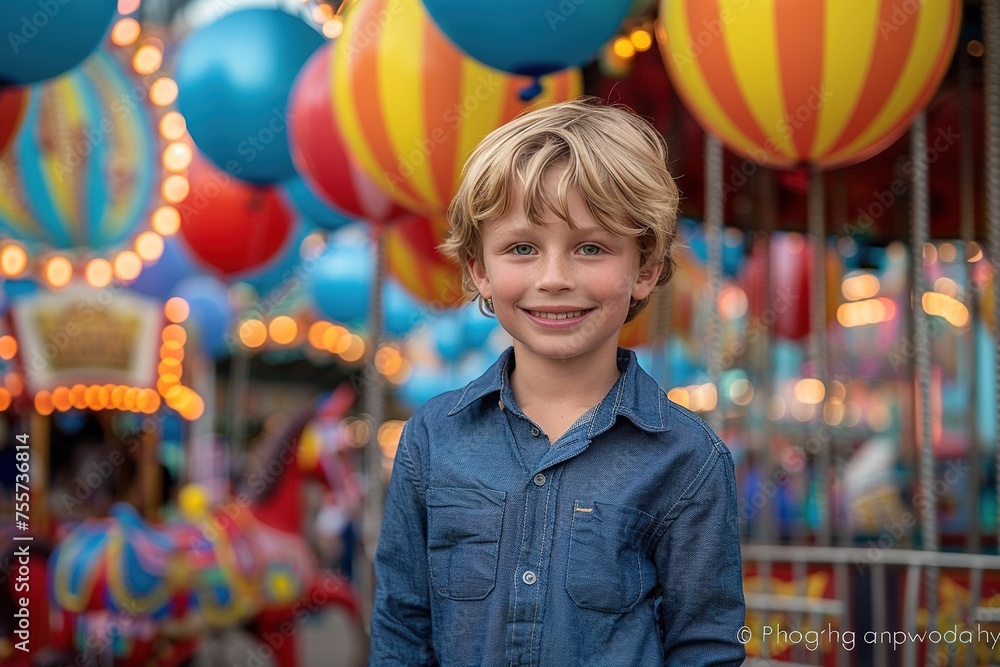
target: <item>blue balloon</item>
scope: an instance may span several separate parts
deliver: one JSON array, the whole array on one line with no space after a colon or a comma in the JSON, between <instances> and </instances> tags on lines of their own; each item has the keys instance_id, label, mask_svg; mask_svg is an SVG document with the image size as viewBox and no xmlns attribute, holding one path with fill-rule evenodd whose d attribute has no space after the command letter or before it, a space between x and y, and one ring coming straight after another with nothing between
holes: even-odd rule
<instances>
[{"instance_id":1,"label":"blue balloon","mask_svg":"<svg viewBox=\"0 0 1000 667\"><path fill-rule=\"evenodd\" d=\"M286 108L290 90L298 72L309 56L326 41L319 33L299 18L276 9L249 9L231 13L192 34L180 48L174 75L179 89L177 104L186 121L189 133L200 150L218 166L232 175L250 182L262 184L282 182L296 176L288 145Z\"/></svg>"},{"instance_id":2,"label":"blue balloon","mask_svg":"<svg viewBox=\"0 0 1000 667\"><path fill-rule=\"evenodd\" d=\"M235 311L228 298L228 288L222 283L211 276L194 276L183 281L175 288L173 295L183 298L188 302L190 309L188 324L192 324L203 351L212 358L218 358L230 353L228 335L235 316Z\"/></svg>"},{"instance_id":3,"label":"blue balloon","mask_svg":"<svg viewBox=\"0 0 1000 667\"><path fill-rule=\"evenodd\" d=\"M469 55L487 65L511 73L536 77L583 64L592 59L603 44L615 34L630 8L633 0L563 1L550 0L541 4L538 0L423 0L427 10L446 36Z\"/></svg>"},{"instance_id":4,"label":"blue balloon","mask_svg":"<svg viewBox=\"0 0 1000 667\"><path fill-rule=\"evenodd\" d=\"M177 285L187 278L198 275L199 271L180 241L175 238L169 238L165 241L162 256L153 264L144 268L136 280L129 285L129 290L165 301L169 298Z\"/></svg>"},{"instance_id":5,"label":"blue balloon","mask_svg":"<svg viewBox=\"0 0 1000 667\"><path fill-rule=\"evenodd\" d=\"M483 347L498 324L495 317L486 316L481 313L476 302L465 306L458 312L461 320L463 329L463 338L465 346L470 349L477 349Z\"/></svg>"},{"instance_id":6,"label":"blue balloon","mask_svg":"<svg viewBox=\"0 0 1000 667\"><path fill-rule=\"evenodd\" d=\"M436 368L420 365L414 365L410 376L399 389L399 397L409 409L415 410L432 398L451 389L455 388L446 373Z\"/></svg>"},{"instance_id":7,"label":"blue balloon","mask_svg":"<svg viewBox=\"0 0 1000 667\"><path fill-rule=\"evenodd\" d=\"M424 318L424 310L409 294L406 290L393 280L386 280L384 284L383 297L384 329L390 334L397 337L405 336L412 328Z\"/></svg>"},{"instance_id":8,"label":"blue balloon","mask_svg":"<svg viewBox=\"0 0 1000 667\"><path fill-rule=\"evenodd\" d=\"M33 83L59 75L75 67L96 50L110 26L117 7L117 0L4 0L0 5L0 31L6 46L0 50L0 85Z\"/></svg>"},{"instance_id":9,"label":"blue balloon","mask_svg":"<svg viewBox=\"0 0 1000 667\"><path fill-rule=\"evenodd\" d=\"M371 284L374 262L370 245L352 243L333 245L317 261L307 279L309 293L318 309L326 316L338 322L350 325L360 325L365 322L370 296Z\"/></svg>"},{"instance_id":10,"label":"blue balloon","mask_svg":"<svg viewBox=\"0 0 1000 667\"><path fill-rule=\"evenodd\" d=\"M15 301L17 298L33 294L38 290L38 286L35 281L28 279L23 279L19 280L7 280L2 283L4 293L11 301Z\"/></svg>"},{"instance_id":11,"label":"blue balloon","mask_svg":"<svg viewBox=\"0 0 1000 667\"><path fill-rule=\"evenodd\" d=\"M467 349L462 323L458 315L451 313L443 313L434 320L432 327L436 348L440 356L447 361L456 361L461 358Z\"/></svg>"},{"instance_id":12,"label":"blue balloon","mask_svg":"<svg viewBox=\"0 0 1000 667\"><path fill-rule=\"evenodd\" d=\"M357 221L330 206L312 192L302 178L297 177L283 184L284 194L298 213L307 221L318 227L329 230L335 230Z\"/></svg>"}]
</instances>

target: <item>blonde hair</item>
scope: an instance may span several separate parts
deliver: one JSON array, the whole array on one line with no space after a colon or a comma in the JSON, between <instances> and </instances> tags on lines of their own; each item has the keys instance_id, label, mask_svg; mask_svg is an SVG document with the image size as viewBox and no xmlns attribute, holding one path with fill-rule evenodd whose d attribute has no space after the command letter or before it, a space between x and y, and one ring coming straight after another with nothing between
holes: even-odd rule
<instances>
[{"instance_id":1,"label":"blonde hair","mask_svg":"<svg viewBox=\"0 0 1000 667\"><path fill-rule=\"evenodd\" d=\"M467 267L470 258L482 261L482 225L508 214L521 188L524 213L533 224L543 224L542 217L549 210L576 229L568 211L568 189L577 188L594 218L610 233L636 238L640 254L640 272L649 272L664 263L656 285L668 283L675 268L671 253L676 236L679 192L666 167L667 149L662 137L649 123L623 106L607 106L594 97L556 104L526 113L490 133L471 154L464 168L462 182L448 209L450 234L439 250L463 267L463 289L468 297L478 299L480 309L492 310L477 292ZM543 175L553 167L565 167L554 196L543 188ZM626 321L632 320L646 305L649 297L631 303Z\"/></svg>"}]
</instances>

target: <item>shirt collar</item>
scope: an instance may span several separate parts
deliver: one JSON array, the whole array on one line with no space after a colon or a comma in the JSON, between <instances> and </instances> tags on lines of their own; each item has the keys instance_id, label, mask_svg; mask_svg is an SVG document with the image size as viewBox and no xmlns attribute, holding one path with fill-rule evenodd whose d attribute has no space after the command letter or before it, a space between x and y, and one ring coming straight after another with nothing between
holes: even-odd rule
<instances>
[{"instance_id":1,"label":"shirt collar","mask_svg":"<svg viewBox=\"0 0 1000 667\"><path fill-rule=\"evenodd\" d=\"M634 352L623 348L617 348L617 365L622 374L605 398L599 404L590 425L588 436L593 437L611 427L619 415L626 417L638 427L648 432L664 432L671 428L671 410L665 394L653 378L648 375L639 365ZM455 405L447 415L453 416L475 402L488 396L509 392L509 365L513 358L513 347L508 347L491 367L478 378L468 384Z\"/></svg>"}]
</instances>

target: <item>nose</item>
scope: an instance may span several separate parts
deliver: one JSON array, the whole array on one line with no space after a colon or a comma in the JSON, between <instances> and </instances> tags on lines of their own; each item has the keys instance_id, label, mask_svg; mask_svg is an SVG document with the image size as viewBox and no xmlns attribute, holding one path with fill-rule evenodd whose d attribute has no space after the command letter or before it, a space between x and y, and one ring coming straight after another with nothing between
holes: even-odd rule
<instances>
[{"instance_id":1,"label":"nose","mask_svg":"<svg viewBox=\"0 0 1000 667\"><path fill-rule=\"evenodd\" d=\"M538 273L536 279L536 290L553 292L571 290L574 285L573 273L570 259L561 253L544 253L538 265Z\"/></svg>"}]
</instances>

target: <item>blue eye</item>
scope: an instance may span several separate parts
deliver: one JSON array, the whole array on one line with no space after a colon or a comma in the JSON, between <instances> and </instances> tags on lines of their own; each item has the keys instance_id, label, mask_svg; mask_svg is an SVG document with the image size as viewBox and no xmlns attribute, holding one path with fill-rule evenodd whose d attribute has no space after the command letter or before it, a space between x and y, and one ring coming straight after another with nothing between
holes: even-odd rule
<instances>
[{"instance_id":1,"label":"blue eye","mask_svg":"<svg viewBox=\"0 0 1000 667\"><path fill-rule=\"evenodd\" d=\"M601 247L594 244L586 244L580 248L581 254L588 256L595 256L603 252L603 250Z\"/></svg>"},{"instance_id":2,"label":"blue eye","mask_svg":"<svg viewBox=\"0 0 1000 667\"><path fill-rule=\"evenodd\" d=\"M533 250L532 246L528 244L517 244L510 249L516 255L529 255Z\"/></svg>"}]
</instances>

